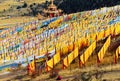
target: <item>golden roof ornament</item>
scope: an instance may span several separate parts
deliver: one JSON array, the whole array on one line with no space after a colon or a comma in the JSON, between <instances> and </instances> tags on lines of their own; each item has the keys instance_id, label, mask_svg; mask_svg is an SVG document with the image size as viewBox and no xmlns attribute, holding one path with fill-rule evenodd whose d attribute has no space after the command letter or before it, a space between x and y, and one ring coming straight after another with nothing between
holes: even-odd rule
<instances>
[{"instance_id":1,"label":"golden roof ornament","mask_svg":"<svg viewBox=\"0 0 120 81\"><path fill-rule=\"evenodd\" d=\"M61 9L57 9L57 7L54 3L54 0L51 0L51 4L47 7L49 8L43 10L44 14L45 12L45 15L49 16L52 15L53 17L57 16L61 16L59 15L63 12L62 11Z\"/></svg>"}]
</instances>

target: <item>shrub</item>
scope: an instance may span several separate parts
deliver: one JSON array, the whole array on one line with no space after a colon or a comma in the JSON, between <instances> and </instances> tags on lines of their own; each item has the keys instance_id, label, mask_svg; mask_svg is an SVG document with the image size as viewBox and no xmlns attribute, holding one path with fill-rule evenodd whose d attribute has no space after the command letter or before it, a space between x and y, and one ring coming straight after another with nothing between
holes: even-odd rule
<instances>
[{"instance_id":1,"label":"shrub","mask_svg":"<svg viewBox=\"0 0 120 81\"><path fill-rule=\"evenodd\" d=\"M27 3L24 3L22 7L22 8L26 8L27 7Z\"/></svg>"},{"instance_id":2,"label":"shrub","mask_svg":"<svg viewBox=\"0 0 120 81\"><path fill-rule=\"evenodd\" d=\"M16 10L17 9L21 9L21 6L17 6Z\"/></svg>"}]
</instances>

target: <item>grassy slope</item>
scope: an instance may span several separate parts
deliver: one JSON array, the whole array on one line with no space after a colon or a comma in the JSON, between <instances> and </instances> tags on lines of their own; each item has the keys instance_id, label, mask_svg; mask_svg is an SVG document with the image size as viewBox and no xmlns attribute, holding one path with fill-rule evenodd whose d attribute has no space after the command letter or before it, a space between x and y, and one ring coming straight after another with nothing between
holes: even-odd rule
<instances>
[{"instance_id":1,"label":"grassy slope","mask_svg":"<svg viewBox=\"0 0 120 81\"><path fill-rule=\"evenodd\" d=\"M0 28L2 28L6 27L4 28L9 27L12 25L14 25L18 23L19 24L20 23L27 22L38 19L35 17L12 17L14 18L6 19L0 19ZM8 25L10 26L7 26Z\"/></svg>"},{"instance_id":2,"label":"grassy slope","mask_svg":"<svg viewBox=\"0 0 120 81\"><path fill-rule=\"evenodd\" d=\"M7 10L13 5L17 5L20 4L20 3L13 0L7 0L5 1L1 3L0 2L0 6L3 6L1 7L0 7L0 11L3 11L4 9Z\"/></svg>"},{"instance_id":3,"label":"grassy slope","mask_svg":"<svg viewBox=\"0 0 120 81\"><path fill-rule=\"evenodd\" d=\"M10 9L11 6L15 5L19 5L23 2L17 2L14 0L5 0L7 1L2 1L0 4L0 6L3 6L1 7L0 8L0 12L4 10L5 9L6 10ZM42 3L46 1L44 0L23 0L29 5L33 3ZM51 0L47 0L49 1Z\"/></svg>"},{"instance_id":4,"label":"grassy slope","mask_svg":"<svg viewBox=\"0 0 120 81\"><path fill-rule=\"evenodd\" d=\"M2 25L8 24L12 24L16 23L27 22L33 19L33 17L20 17L6 18L0 17L0 28L6 27L8 26L4 26ZM6 10L8 10L12 7L10 6L15 6L23 4L22 2L17 2L14 0L7 0L3 1L0 1L1 2L0 5L1 6L3 7L0 7L0 12L3 12L4 8ZM46 1L44 0L23 0L29 5L33 3L42 3ZM14 14L17 12L12 13ZM34 19L36 19L35 17ZM4 14L5 14L5 13L4 12ZM8 12L8 14L9 14L9 13Z\"/></svg>"}]
</instances>

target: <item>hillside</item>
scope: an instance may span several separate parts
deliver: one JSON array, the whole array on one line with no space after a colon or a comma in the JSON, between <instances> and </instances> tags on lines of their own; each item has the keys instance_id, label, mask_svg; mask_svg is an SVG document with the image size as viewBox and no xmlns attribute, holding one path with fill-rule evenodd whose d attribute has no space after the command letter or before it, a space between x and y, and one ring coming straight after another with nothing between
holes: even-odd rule
<instances>
[{"instance_id":1,"label":"hillside","mask_svg":"<svg viewBox=\"0 0 120 81\"><path fill-rule=\"evenodd\" d=\"M65 13L74 13L88 10L92 10L104 7L112 7L110 6L120 5L120 0L63 0L63 1L59 6L59 8L63 9ZM55 0L58 1L60 0Z\"/></svg>"},{"instance_id":2,"label":"hillside","mask_svg":"<svg viewBox=\"0 0 120 81\"><path fill-rule=\"evenodd\" d=\"M39 13L42 13L43 8L47 7L46 6L46 5L45 1L47 0L24 0L18 1L20 0L16 1L18 0L14 1L16 0L4 0L6 1L2 1L0 5L4 7L1 7L0 10L0 16L5 16L9 15L16 16L22 16L26 15L35 16ZM63 10L65 14L66 13L74 13L83 11L92 10L104 7L109 7L113 6L118 5L120 4L120 1L118 0L54 0L54 2L58 7L59 8ZM23 7L24 3L28 4L26 5L28 6ZM48 5L50 4L50 0L48 0Z\"/></svg>"},{"instance_id":3,"label":"hillside","mask_svg":"<svg viewBox=\"0 0 120 81\"><path fill-rule=\"evenodd\" d=\"M120 51L119 52L120 45L120 6L113 6L115 5L119 5L119 0L83 0L55 0L55 4L60 8L63 9L64 13L68 13L63 16L39 20L35 17L38 13L42 13L43 8L47 8L44 0L20 0L22 1L16 0L6 0L1 2L1 6L2 4L0 15L0 27L4 28L7 27L11 27L0 31L0 81L55 81L58 75L62 76L63 81L107 81L105 80L111 81L120 80L119 75L120 77L120 57L119 59ZM84 10L86 12L80 12ZM48 6L50 3L48 1ZM27 67L28 63L30 65ZM107 7L112 6L114 7Z\"/></svg>"},{"instance_id":4,"label":"hillside","mask_svg":"<svg viewBox=\"0 0 120 81\"><path fill-rule=\"evenodd\" d=\"M33 0L35 1L31 0L0 0L0 6L3 6L1 7L0 8L0 12L3 11L5 10L3 9L7 10L11 8L12 7L20 5L24 3L25 2L29 5L35 3L41 4L42 3L46 1L44 0ZM50 0L48 0L48 1L49 1Z\"/></svg>"}]
</instances>

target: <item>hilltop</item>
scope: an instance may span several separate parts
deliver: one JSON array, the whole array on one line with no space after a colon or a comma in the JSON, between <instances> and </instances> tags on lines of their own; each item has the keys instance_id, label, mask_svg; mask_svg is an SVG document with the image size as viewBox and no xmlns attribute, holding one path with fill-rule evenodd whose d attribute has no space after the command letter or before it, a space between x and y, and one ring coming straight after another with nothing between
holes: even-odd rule
<instances>
[{"instance_id":1,"label":"hilltop","mask_svg":"<svg viewBox=\"0 0 120 81\"><path fill-rule=\"evenodd\" d=\"M50 0L47 0L49 2L46 2L46 0L35 0L34 1L32 0L4 0L6 1L1 1L0 5L4 7L1 7L0 10L0 16L5 16L9 15L14 16L35 16L39 13L43 14L42 13L42 10L47 7L50 3ZM65 13L69 13L67 14L74 13L84 11L98 9L104 7L109 7L113 6L118 5L120 4L120 1L118 0L54 0L55 5L59 7L58 8L62 9L64 12Z\"/></svg>"}]
</instances>

